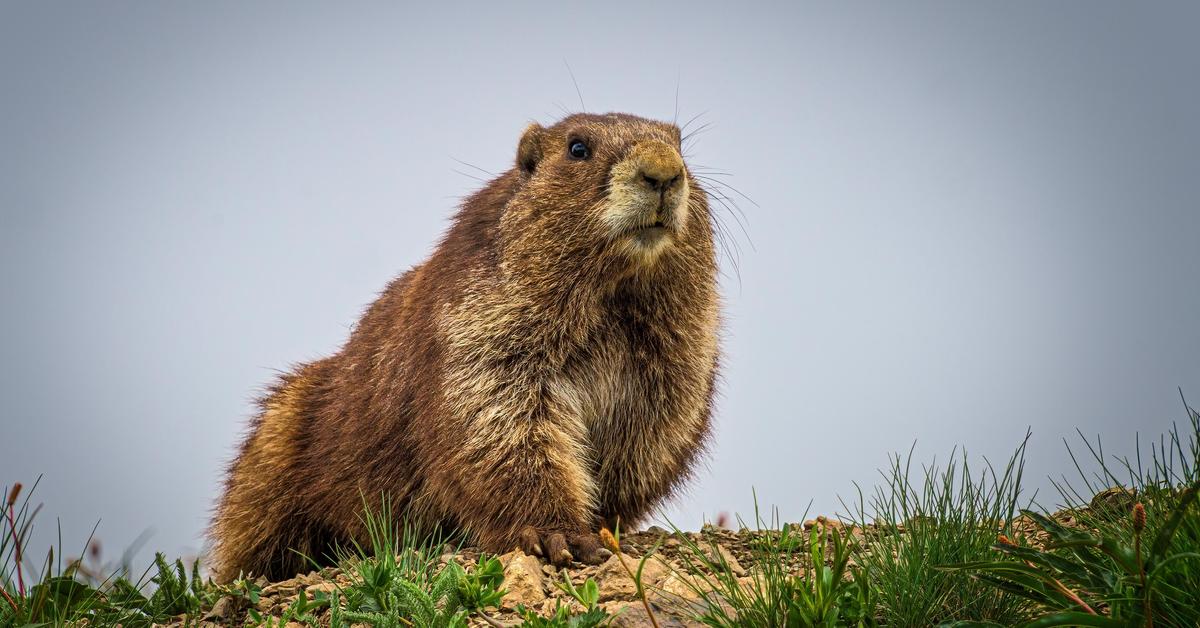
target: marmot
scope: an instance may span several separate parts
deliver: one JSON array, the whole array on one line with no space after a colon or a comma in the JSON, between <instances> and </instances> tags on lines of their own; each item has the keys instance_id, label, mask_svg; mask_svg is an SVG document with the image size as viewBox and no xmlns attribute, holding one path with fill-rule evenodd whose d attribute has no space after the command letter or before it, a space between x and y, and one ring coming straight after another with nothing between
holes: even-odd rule
<instances>
[{"instance_id":1,"label":"marmot","mask_svg":"<svg viewBox=\"0 0 1200 628\"><path fill-rule=\"evenodd\" d=\"M574 114L547 128L531 123L520 138L515 165L465 200L430 258L394 280L368 309L338 354L294 368L269 391L229 472L210 530L213 576L223 583L243 573L286 579L306 567L303 555L320 561L337 544L363 540L362 506L389 497L397 515L425 530L464 531L487 552L505 552L518 547L560 565L572 559L596 563L606 555L596 533L604 525L629 529L688 477L709 433L718 357L719 303L713 221L706 195L682 159L679 127L626 114Z\"/></svg>"}]
</instances>

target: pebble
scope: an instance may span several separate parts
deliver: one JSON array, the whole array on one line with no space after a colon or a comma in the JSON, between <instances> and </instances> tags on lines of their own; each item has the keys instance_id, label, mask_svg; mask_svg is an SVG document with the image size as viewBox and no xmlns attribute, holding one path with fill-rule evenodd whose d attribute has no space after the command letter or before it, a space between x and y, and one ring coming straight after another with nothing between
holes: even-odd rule
<instances>
[{"instance_id":1,"label":"pebble","mask_svg":"<svg viewBox=\"0 0 1200 628\"><path fill-rule=\"evenodd\" d=\"M501 608L511 609L520 604L530 607L540 604L546 599L546 595L543 583L542 566L536 557L527 555L521 550L516 550L498 558L504 566L504 575L503 588L507 591L501 602Z\"/></svg>"}]
</instances>

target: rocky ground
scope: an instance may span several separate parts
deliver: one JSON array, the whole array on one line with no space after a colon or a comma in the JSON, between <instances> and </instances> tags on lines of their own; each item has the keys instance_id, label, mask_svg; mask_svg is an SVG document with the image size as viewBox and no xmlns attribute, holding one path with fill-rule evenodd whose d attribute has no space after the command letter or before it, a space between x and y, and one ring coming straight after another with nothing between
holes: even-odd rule
<instances>
[{"instance_id":1,"label":"rocky ground","mask_svg":"<svg viewBox=\"0 0 1200 628\"><path fill-rule=\"evenodd\" d=\"M712 562L726 564L731 576L749 581L753 576L754 562L750 548L763 533L747 530L735 531L706 525L702 532L690 533L683 540L658 527L624 535L621 540L621 553L612 555L601 565L574 564L560 571L540 558L517 550L498 557L504 566L503 596L499 609L488 614L489 618L471 618L472 627L520 624L515 608L520 605L551 615L559 603L580 611L584 610L560 585L567 577L578 588L591 577L598 585L600 606L616 617L611 625L622 627L652 626L633 580L626 569L636 572L642 557L658 545L641 572L647 600L661 628L702 625L690 619L689 608L698 603L699 597L694 587L703 586L702 581L689 574L685 566L699 562L686 541L695 542ZM350 584L350 577L336 568L328 568L274 583L260 581L261 591L256 610L265 617L280 617L304 590L310 599L319 592L328 593ZM244 625L248 610L243 600L222 597L206 614L200 626ZM457 562L469 570L475 566L480 553L471 547L453 553L447 552L439 560ZM820 523L814 520L804 523L805 530L817 526L841 527L840 523L822 519ZM186 625L181 617L173 626ZM795 568L802 568L799 556ZM288 626L300 628L301 624L295 623ZM861 534L852 528L850 534Z\"/></svg>"},{"instance_id":2,"label":"rocky ground","mask_svg":"<svg viewBox=\"0 0 1200 628\"><path fill-rule=\"evenodd\" d=\"M512 626L520 623L515 609L519 604L550 616L559 603L580 611L584 610L560 585L565 577L578 587L591 577L598 585L600 606L616 617L611 625L625 627L652 627L636 586L626 568L636 572L640 559L653 549L652 557L646 561L642 575L647 601L661 628L700 626L690 611L702 602L696 588L704 588L703 576L714 577L710 570L701 569L702 577L696 578L697 563L724 564L727 568L726 577L733 577L744 583L752 582L756 567L752 547L765 541L765 532L744 529L737 531L707 525L701 532L685 533L684 539L656 527L622 536L621 553L610 556L604 564L591 566L578 563L560 571L537 557L514 551L499 557L504 567L504 596L498 610L471 619L471 626ZM350 577L334 567L276 583L258 582L262 589L255 609L265 618L280 618L303 590L310 599L320 592L328 593L350 584ZM249 610L245 601L226 596L206 611L200 626L244 626ZM875 528L864 530L822 517L790 526L797 532L816 529L827 532L837 528L841 535L865 544L882 530ZM452 553L449 547L439 561L455 561L469 570L475 567L480 552L468 547ZM1017 533L1036 542L1042 533L1028 520L1013 521ZM790 570L806 569L804 552L797 552ZM316 611L318 623L328 622L327 610ZM696 547L706 554L710 561L697 560ZM302 628L302 623L287 623L288 628ZM182 618L171 626L183 626L186 622Z\"/></svg>"}]
</instances>

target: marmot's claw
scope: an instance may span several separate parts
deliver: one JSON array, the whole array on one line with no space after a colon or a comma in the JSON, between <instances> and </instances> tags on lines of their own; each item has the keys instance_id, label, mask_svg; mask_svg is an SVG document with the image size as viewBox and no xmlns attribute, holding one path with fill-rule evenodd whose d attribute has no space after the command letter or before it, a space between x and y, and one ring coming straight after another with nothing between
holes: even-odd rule
<instances>
[{"instance_id":1,"label":"marmot's claw","mask_svg":"<svg viewBox=\"0 0 1200 628\"><path fill-rule=\"evenodd\" d=\"M518 540L518 546L524 553L535 556L544 557L545 553L543 547L539 541L539 535L533 528L527 526L520 532Z\"/></svg>"},{"instance_id":2,"label":"marmot's claw","mask_svg":"<svg viewBox=\"0 0 1200 628\"><path fill-rule=\"evenodd\" d=\"M613 554L601 545L598 535L591 533L584 533L567 535L560 532L537 532L533 527L526 527L519 536L519 547L526 553L544 558L556 567L565 567L575 560L588 564L600 564Z\"/></svg>"},{"instance_id":3,"label":"marmot's claw","mask_svg":"<svg viewBox=\"0 0 1200 628\"><path fill-rule=\"evenodd\" d=\"M585 533L583 534L573 535L570 540L571 547L579 561L588 564L600 564L613 554L601 545L599 536L595 533Z\"/></svg>"},{"instance_id":4,"label":"marmot's claw","mask_svg":"<svg viewBox=\"0 0 1200 628\"><path fill-rule=\"evenodd\" d=\"M546 557L555 567L563 567L569 565L573 558L568 546L565 536L561 533L551 533L544 536L544 546L547 550Z\"/></svg>"}]
</instances>

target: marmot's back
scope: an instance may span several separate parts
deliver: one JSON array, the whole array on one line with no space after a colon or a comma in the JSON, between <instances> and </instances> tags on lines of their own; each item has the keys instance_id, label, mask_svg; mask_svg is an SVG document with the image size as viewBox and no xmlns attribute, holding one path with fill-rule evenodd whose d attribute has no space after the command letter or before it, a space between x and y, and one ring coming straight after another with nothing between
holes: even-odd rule
<instances>
[{"instance_id":1,"label":"marmot's back","mask_svg":"<svg viewBox=\"0 0 1200 628\"><path fill-rule=\"evenodd\" d=\"M686 478L708 433L717 357L718 302L712 225L706 198L681 159L677 127L622 114L570 116L548 129L531 124L519 142L516 166L467 200L431 258L392 283L364 315L340 353L293 370L262 400L261 409L232 467L211 528L215 577L224 582L243 572L283 578L305 567L301 554L322 561L334 544L360 540L363 499L374 505L386 494L398 515L423 528L466 531L487 551L502 552L517 546L560 564L575 558L593 563L604 557L595 532L618 521L628 530Z\"/></svg>"}]
</instances>

